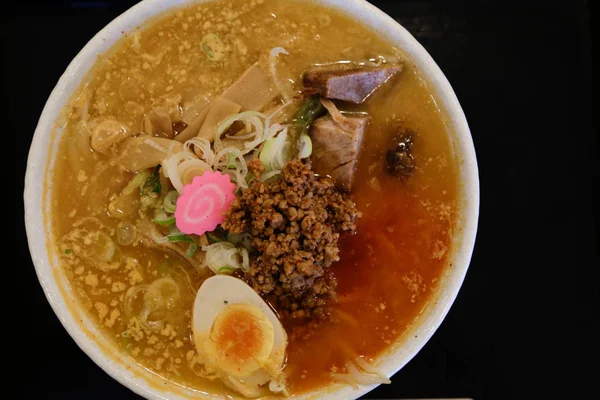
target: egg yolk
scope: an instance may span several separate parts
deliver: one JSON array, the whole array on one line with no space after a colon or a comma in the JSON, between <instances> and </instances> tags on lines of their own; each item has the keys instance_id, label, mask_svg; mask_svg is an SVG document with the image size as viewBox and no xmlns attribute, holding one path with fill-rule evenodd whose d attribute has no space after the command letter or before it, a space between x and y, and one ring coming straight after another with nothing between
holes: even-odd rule
<instances>
[{"instance_id":1,"label":"egg yolk","mask_svg":"<svg viewBox=\"0 0 600 400\"><path fill-rule=\"evenodd\" d=\"M263 366L269 357L274 345L274 330L271 322L258 307L247 304L231 304L226 307L216 318L211 328L208 344L209 350L219 368L233 376L245 376L257 370Z\"/></svg>"}]
</instances>

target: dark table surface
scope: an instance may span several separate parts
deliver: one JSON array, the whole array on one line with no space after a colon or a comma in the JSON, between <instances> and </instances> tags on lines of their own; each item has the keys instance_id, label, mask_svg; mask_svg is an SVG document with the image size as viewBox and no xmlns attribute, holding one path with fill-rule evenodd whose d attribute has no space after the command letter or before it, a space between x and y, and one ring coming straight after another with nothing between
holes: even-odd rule
<instances>
[{"instance_id":1,"label":"dark table surface","mask_svg":"<svg viewBox=\"0 0 600 400\"><path fill-rule=\"evenodd\" d=\"M481 211L477 241L468 276L447 318L427 345L389 384L369 393L366 398L467 397L478 399L541 398L590 396L598 377L599 289L594 198L597 207L598 169L595 120L593 113L592 69L594 16L587 1L524 0L446 1L409 1L375 0L371 1L404 25L428 50L452 83L470 124L479 163L481 184ZM2 121L5 160L3 176L11 177L3 196L4 212L12 218L4 223L3 248L3 310L9 312L2 322L8 378L4 372L5 386L28 379L10 398L45 399L134 399L138 397L105 374L72 341L48 305L37 280L27 247L22 219L22 193L25 164L30 141L44 103L68 63L96 32L135 2L131 1L21 1L1 11Z\"/></svg>"}]
</instances>

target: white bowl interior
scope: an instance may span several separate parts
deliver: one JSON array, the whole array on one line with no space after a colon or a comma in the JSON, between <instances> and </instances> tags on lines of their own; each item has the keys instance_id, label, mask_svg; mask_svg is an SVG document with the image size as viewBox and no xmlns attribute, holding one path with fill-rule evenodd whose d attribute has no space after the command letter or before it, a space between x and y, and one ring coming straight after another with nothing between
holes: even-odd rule
<instances>
[{"instance_id":1,"label":"white bowl interior","mask_svg":"<svg viewBox=\"0 0 600 400\"><path fill-rule=\"evenodd\" d=\"M78 303L65 278L56 267L56 258L52 251L49 221L44 216L49 209L52 187L49 183L46 191L40 183L48 180L48 172L52 169L63 124L61 113L80 83L96 61L97 55L106 52L121 36L121 31L131 31L148 19L168 9L193 2L188 0L145 0L133 7L110 23L90 41L72 61L48 99L35 132L28 159L24 196L26 228L30 250L39 280L50 304L65 328L81 348L108 374L138 394L150 399L183 399L192 396L209 398L216 396L187 390L164 380L120 353L112 343L95 326L85 313L79 310ZM340 9L372 28L409 54L431 87L441 108L446 111L454 152L459 164L461 186L461 209L458 225L455 229L451 256L439 288L412 328L377 360L378 367L389 376L401 369L426 343L441 323L457 295L469 265L476 234L479 204L479 186L477 165L472 140L465 116L448 81L428 53L408 32L387 15L363 0L317 0L317 2ZM328 398L337 399L356 398L373 389L376 385L362 387L356 390L344 385L332 385L326 391ZM304 394L298 398L322 397L322 391Z\"/></svg>"}]
</instances>

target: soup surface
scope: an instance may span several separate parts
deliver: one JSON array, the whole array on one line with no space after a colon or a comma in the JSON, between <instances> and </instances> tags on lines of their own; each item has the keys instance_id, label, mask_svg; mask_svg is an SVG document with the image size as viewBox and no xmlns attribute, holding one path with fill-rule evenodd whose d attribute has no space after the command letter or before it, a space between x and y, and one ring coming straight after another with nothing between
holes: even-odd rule
<instances>
[{"instance_id":1,"label":"soup surface","mask_svg":"<svg viewBox=\"0 0 600 400\"><path fill-rule=\"evenodd\" d=\"M55 167L51 174L53 203L50 217L61 266L87 311L126 354L145 367L174 382L201 391L243 392L215 377L199 353L193 330L196 293L206 279L217 273L245 279L275 310L289 339L281 382L286 388L285 394L295 394L340 380L359 357L358 370L369 373L364 366L401 337L428 302L448 261L458 195L456 166L443 116L428 86L407 56L368 28L338 12L307 2L275 0L229 0L194 5L176 10L125 34L113 50L101 56L73 99ZM249 246L251 273L228 264L207 269L205 249L225 238L243 254L238 240L232 240L221 227L201 235L178 235L182 240L165 239L171 215L157 214L171 192L178 192L177 186L165 176L166 162L141 168L123 165L123 148L140 136L176 141L210 105L256 63L262 67L277 92L270 104L259 107L266 114L286 103L292 115L313 91L303 88L303 74L315 66L352 64L362 67L399 66L403 69L377 88L364 102L334 101L347 118L369 117L357 158L351 190L333 191L345 201L355 204L357 213L350 216L355 226L332 235L340 259L322 267L331 292L315 295L316 305L301 300L295 305L272 298L277 291L261 293L256 284L256 250ZM393 163L408 154L410 161L399 174ZM251 184L242 187L237 178L236 197L257 188ZM313 165L316 170L317 136L312 126ZM249 130L251 117L230 129ZM284 110L279 117L282 127L292 119ZM225 112L215 123L246 109ZM239 166L241 160L226 159L225 163ZM311 156L298 163L310 167ZM230 213L224 226L232 226ZM254 153L244 155L249 163ZM247 232L253 241L257 233Z\"/></svg>"}]
</instances>

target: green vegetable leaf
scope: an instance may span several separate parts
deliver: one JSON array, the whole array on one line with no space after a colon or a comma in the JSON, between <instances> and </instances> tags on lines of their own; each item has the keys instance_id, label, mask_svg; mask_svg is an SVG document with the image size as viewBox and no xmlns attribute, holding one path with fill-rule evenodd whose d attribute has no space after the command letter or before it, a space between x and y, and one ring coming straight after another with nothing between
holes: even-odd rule
<instances>
[{"instance_id":1,"label":"green vegetable leaf","mask_svg":"<svg viewBox=\"0 0 600 400\"><path fill-rule=\"evenodd\" d=\"M308 133L310 127L315 119L316 119L327 112L321 103L319 96L311 96L306 99L294 116L293 120L296 128L297 138L304 134Z\"/></svg>"}]
</instances>

